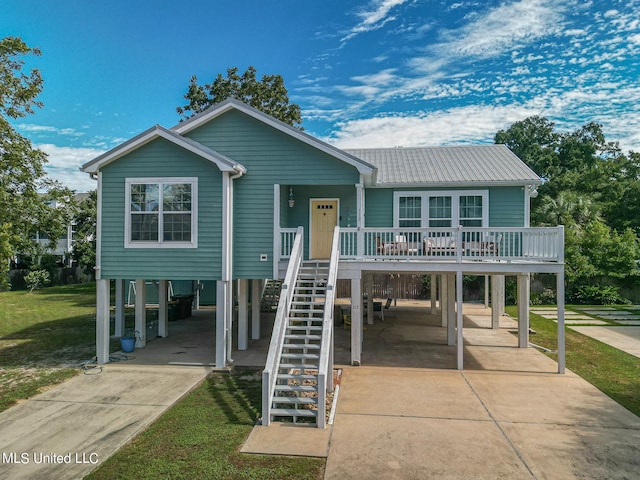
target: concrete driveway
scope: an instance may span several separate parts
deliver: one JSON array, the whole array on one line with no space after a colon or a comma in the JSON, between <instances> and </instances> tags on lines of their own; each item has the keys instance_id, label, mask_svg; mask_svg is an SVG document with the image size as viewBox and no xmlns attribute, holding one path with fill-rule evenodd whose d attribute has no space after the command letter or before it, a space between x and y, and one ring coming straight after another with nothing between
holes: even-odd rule
<instances>
[{"instance_id":1,"label":"concrete driveway","mask_svg":"<svg viewBox=\"0 0 640 480\"><path fill-rule=\"evenodd\" d=\"M465 371L455 370L455 347L446 346L446 330L438 326L439 319L425 314L425 309L393 308L383 321L367 327L364 337L363 366L355 367L344 365L334 424L324 432L293 427L256 427L241 451L327 457L325 479L490 479L640 479L640 419L573 373L557 375L557 364L534 348L517 349L517 337L509 332L516 326L513 320L503 316L500 330L490 330L490 319L482 309L472 309L465 317ZM337 339L337 358L342 353Z\"/></svg>"},{"instance_id":2,"label":"concrete driveway","mask_svg":"<svg viewBox=\"0 0 640 480\"><path fill-rule=\"evenodd\" d=\"M107 365L89 375L79 375L45 392L8 409L0 415L0 479L14 480L23 479L79 479L90 472L132 438L147 427L167 409L204 379L210 370L202 367L152 367Z\"/></svg>"}]
</instances>

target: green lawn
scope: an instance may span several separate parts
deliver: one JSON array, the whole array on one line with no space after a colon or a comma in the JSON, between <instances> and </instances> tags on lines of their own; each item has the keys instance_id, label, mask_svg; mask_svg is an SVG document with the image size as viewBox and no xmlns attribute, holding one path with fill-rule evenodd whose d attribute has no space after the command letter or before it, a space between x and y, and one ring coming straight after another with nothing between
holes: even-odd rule
<instances>
[{"instance_id":1,"label":"green lawn","mask_svg":"<svg viewBox=\"0 0 640 480\"><path fill-rule=\"evenodd\" d=\"M95 354L95 283L48 288L30 293L26 291L0 292L0 412L16 402L34 395L45 387L59 383L79 372L78 365L83 361L91 359Z\"/></svg>"},{"instance_id":2,"label":"green lawn","mask_svg":"<svg viewBox=\"0 0 640 480\"><path fill-rule=\"evenodd\" d=\"M640 416L640 358L631 355L570 329L566 328L565 340L566 352L566 367L583 378L635 414ZM557 347L557 324L553 321L532 313L530 313L530 327L537 332L529 337L531 342L554 351ZM507 311L513 318L517 318L517 307L507 307ZM546 354L555 360L558 356L554 354ZM581 310L586 307L581 306L575 308Z\"/></svg>"}]
</instances>

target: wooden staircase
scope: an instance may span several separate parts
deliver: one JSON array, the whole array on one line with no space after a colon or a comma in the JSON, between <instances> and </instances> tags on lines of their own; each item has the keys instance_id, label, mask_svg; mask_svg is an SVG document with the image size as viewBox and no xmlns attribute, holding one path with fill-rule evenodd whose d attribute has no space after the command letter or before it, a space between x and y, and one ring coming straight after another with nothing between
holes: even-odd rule
<instances>
[{"instance_id":1,"label":"wooden staircase","mask_svg":"<svg viewBox=\"0 0 640 480\"><path fill-rule=\"evenodd\" d=\"M282 281L273 279L267 279L264 286L262 293L261 300L261 312L273 312L277 307L279 300L282 285Z\"/></svg>"},{"instance_id":2,"label":"wooden staircase","mask_svg":"<svg viewBox=\"0 0 640 480\"><path fill-rule=\"evenodd\" d=\"M325 405L318 406L318 364L322 338L324 306L329 268L329 263L320 261L304 261L301 266L296 279L279 366L277 371L275 391L272 399L271 420L317 425L317 415L325 415Z\"/></svg>"}]
</instances>

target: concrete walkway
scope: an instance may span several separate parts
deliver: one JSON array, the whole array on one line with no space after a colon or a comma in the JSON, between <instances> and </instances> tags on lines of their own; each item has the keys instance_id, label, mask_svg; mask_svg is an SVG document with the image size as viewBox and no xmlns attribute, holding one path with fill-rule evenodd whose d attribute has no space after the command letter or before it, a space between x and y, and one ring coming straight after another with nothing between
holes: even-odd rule
<instances>
[{"instance_id":1,"label":"concrete walkway","mask_svg":"<svg viewBox=\"0 0 640 480\"><path fill-rule=\"evenodd\" d=\"M14 480L23 479L79 479L97 467L128 441L147 427L167 409L204 379L210 370L202 367L162 367L120 366L116 364L92 371L92 375L79 375L0 414L0 479Z\"/></svg>"}]
</instances>

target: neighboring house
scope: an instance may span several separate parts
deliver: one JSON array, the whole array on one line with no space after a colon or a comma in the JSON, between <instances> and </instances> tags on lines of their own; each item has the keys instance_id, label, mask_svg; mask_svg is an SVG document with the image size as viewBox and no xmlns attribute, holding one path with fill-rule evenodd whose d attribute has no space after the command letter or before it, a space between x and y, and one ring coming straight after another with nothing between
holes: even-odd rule
<instances>
[{"instance_id":1,"label":"neighboring house","mask_svg":"<svg viewBox=\"0 0 640 480\"><path fill-rule=\"evenodd\" d=\"M238 283L238 348L246 349L250 330L254 338L260 334L257 296L263 279L285 279L283 307L279 312L272 341L285 342L287 318L309 307L323 291L328 305L332 305L333 276L351 279L352 364L361 363L363 317L361 305L368 271L429 274L439 285L443 325L447 325L449 345L457 345L458 367L463 368L462 315L462 274L491 275L495 326L504 304L504 275L518 275L520 319L520 346L527 347L529 276L533 271L557 274L560 326L563 322L563 228L529 228L530 199L541 179L504 145L341 150L233 99L214 106L169 130L157 125L84 165L81 170L98 177L97 291L98 295L98 362L109 361L109 283L114 279L119 293L116 308L122 303L124 279L137 278L136 330L144 332L145 279L160 282L160 336L167 335L166 310L168 280L216 281L216 366L224 366L230 356L234 284ZM313 285L305 303L292 288L294 278L302 279L314 264L300 262L312 259L328 261L313 266L324 278ZM563 345L559 345L559 372L564 370ZM248 299L252 297L253 323L249 329ZM296 317L316 317L307 310ZM270 352L270 361L282 355ZM144 334L137 346L145 345Z\"/></svg>"},{"instance_id":2,"label":"neighboring house","mask_svg":"<svg viewBox=\"0 0 640 480\"><path fill-rule=\"evenodd\" d=\"M73 244L75 240L75 223L73 220L67 227L67 231L57 240L55 248L51 248L49 237L46 233L38 232L32 237L34 241L42 247L46 253L53 255L60 264L69 267L73 266L73 259L71 255L73 248ZM89 197L90 193L77 193L73 197L78 204L85 200ZM58 203L54 201L49 201L48 204L54 207L59 207Z\"/></svg>"}]
</instances>

